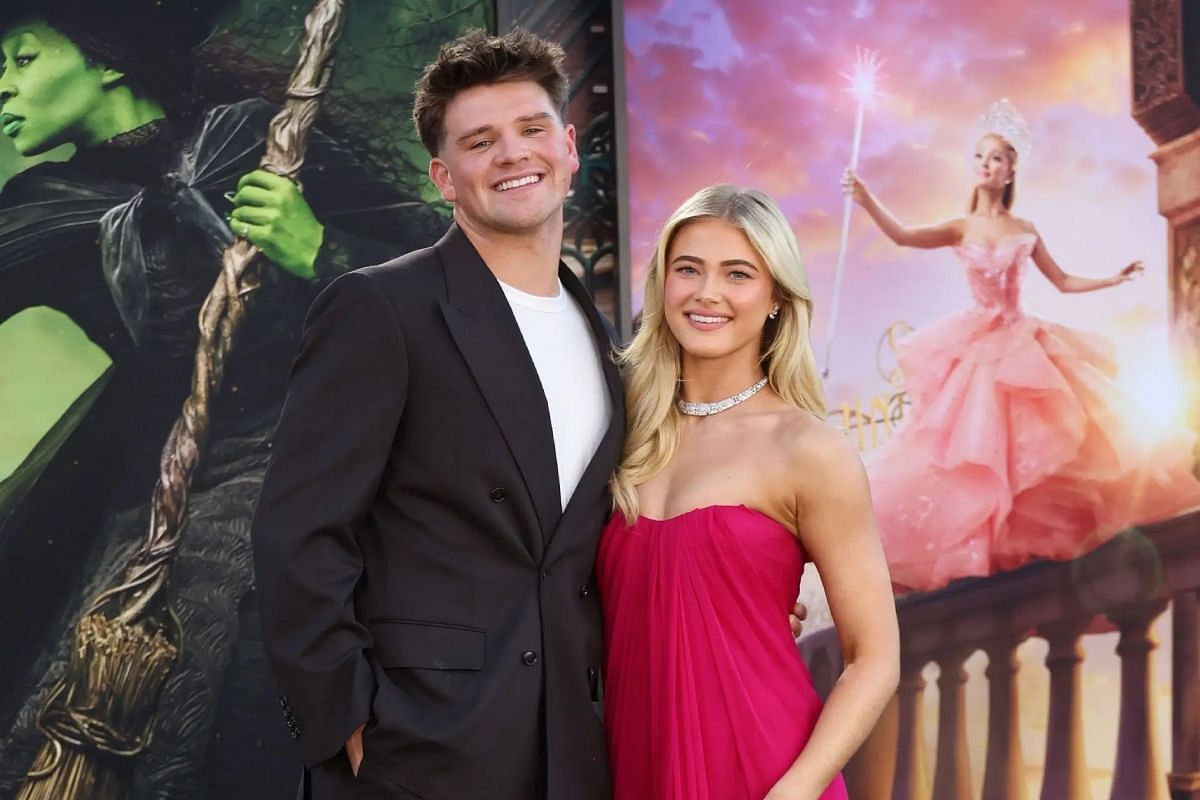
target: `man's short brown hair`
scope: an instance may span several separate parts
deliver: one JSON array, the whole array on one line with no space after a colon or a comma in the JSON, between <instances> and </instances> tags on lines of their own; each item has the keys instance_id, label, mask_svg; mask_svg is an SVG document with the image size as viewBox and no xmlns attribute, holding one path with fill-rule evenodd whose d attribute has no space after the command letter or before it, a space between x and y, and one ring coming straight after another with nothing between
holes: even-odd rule
<instances>
[{"instance_id":1,"label":"man's short brown hair","mask_svg":"<svg viewBox=\"0 0 1200 800\"><path fill-rule=\"evenodd\" d=\"M435 60L426 67L416 86L413 115L416 128L423 145L432 156L438 156L443 136L446 107L452 98L460 92L480 85L519 81L534 81L546 91L561 120L564 116L568 90L568 79L563 66L564 50L557 44L543 39L524 29L516 28L502 36L493 36L481 29L471 29L457 39L442 46Z\"/></svg>"}]
</instances>

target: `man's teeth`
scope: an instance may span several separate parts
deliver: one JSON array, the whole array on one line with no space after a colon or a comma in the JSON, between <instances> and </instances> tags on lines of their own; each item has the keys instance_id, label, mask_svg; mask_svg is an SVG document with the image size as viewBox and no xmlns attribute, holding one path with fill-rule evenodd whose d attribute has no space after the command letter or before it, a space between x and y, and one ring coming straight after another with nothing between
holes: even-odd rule
<instances>
[{"instance_id":1,"label":"man's teeth","mask_svg":"<svg viewBox=\"0 0 1200 800\"><path fill-rule=\"evenodd\" d=\"M699 314L689 314L688 316L694 321L701 323L706 323L713 324L725 322L728 318L719 316L715 317L698 315Z\"/></svg>"},{"instance_id":2,"label":"man's teeth","mask_svg":"<svg viewBox=\"0 0 1200 800\"><path fill-rule=\"evenodd\" d=\"M532 175L524 178L516 179L501 183L496 187L498 191L502 192L511 189L540 182L542 176L536 175Z\"/></svg>"}]
</instances>

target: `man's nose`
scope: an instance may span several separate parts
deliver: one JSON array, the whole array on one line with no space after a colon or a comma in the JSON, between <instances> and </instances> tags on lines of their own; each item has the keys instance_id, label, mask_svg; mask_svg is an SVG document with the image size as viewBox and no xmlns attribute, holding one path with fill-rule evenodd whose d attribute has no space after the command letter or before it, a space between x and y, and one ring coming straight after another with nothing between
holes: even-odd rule
<instances>
[{"instance_id":1,"label":"man's nose","mask_svg":"<svg viewBox=\"0 0 1200 800\"><path fill-rule=\"evenodd\" d=\"M528 142L522 137L505 135L498 140L495 150L498 159L503 163L511 163L528 158L529 154Z\"/></svg>"}]
</instances>

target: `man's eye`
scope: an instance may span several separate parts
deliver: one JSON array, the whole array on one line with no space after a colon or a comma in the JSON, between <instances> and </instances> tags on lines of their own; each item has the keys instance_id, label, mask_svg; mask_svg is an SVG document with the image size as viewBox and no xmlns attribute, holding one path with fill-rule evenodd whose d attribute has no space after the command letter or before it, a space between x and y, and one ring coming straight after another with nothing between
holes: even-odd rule
<instances>
[{"instance_id":1,"label":"man's eye","mask_svg":"<svg viewBox=\"0 0 1200 800\"><path fill-rule=\"evenodd\" d=\"M14 58L14 63L21 68L28 66L37 56L32 54L28 54L26 55L19 55Z\"/></svg>"},{"instance_id":2,"label":"man's eye","mask_svg":"<svg viewBox=\"0 0 1200 800\"><path fill-rule=\"evenodd\" d=\"M545 129L541 127L531 127L524 130L527 135L542 133Z\"/></svg>"},{"instance_id":3,"label":"man's eye","mask_svg":"<svg viewBox=\"0 0 1200 800\"><path fill-rule=\"evenodd\" d=\"M485 147L490 144L490 140L481 140L473 143L470 147L470 149L475 150L483 149Z\"/></svg>"}]
</instances>

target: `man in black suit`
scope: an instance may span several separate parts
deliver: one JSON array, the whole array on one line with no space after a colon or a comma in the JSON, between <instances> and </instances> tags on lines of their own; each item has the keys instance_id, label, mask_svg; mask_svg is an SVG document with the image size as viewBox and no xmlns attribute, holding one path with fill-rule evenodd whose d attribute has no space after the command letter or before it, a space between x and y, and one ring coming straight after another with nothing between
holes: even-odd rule
<instances>
[{"instance_id":1,"label":"man in black suit","mask_svg":"<svg viewBox=\"0 0 1200 800\"><path fill-rule=\"evenodd\" d=\"M394 797L433 800L599 800L612 794L603 731L596 709L603 633L592 575L599 534L611 510L607 483L619 459L625 414L607 329L579 281L560 261L564 199L578 164L574 128L563 121L567 87L561 48L519 30L499 38L475 31L445 46L419 82L413 117L431 157L430 177L454 208L454 223L437 245L335 280L310 310L252 532L266 648L284 694L280 705L305 758L313 798Z\"/></svg>"}]
</instances>

